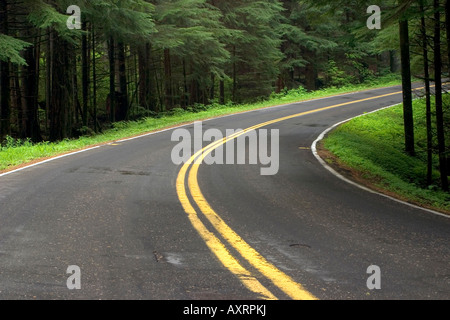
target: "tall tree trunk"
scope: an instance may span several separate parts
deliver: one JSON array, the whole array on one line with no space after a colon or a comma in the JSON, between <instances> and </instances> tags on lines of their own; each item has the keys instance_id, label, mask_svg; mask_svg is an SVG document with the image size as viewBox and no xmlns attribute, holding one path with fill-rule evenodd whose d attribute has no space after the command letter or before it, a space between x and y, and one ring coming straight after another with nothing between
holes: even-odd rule
<instances>
[{"instance_id":1,"label":"tall tree trunk","mask_svg":"<svg viewBox=\"0 0 450 320\"><path fill-rule=\"evenodd\" d=\"M110 115L110 120L113 124L116 120L115 114L116 112L116 108L115 73L115 47L114 38L110 37L108 44L109 69L109 94L107 104L107 111Z\"/></svg>"},{"instance_id":2,"label":"tall tree trunk","mask_svg":"<svg viewBox=\"0 0 450 320\"><path fill-rule=\"evenodd\" d=\"M50 103L51 96L52 78L52 73L53 65L52 61L53 57L53 32L51 28L47 28L48 40L47 38L46 59L46 90L45 94L46 100L46 113L45 111L46 116L45 123L45 133L48 137L49 133L49 125Z\"/></svg>"},{"instance_id":3,"label":"tall tree trunk","mask_svg":"<svg viewBox=\"0 0 450 320\"><path fill-rule=\"evenodd\" d=\"M50 119L50 135L49 139L52 141L56 141L61 140L67 137L67 115L68 95L69 91L68 84L68 67L69 63L68 58L68 48L67 44L60 36L53 32L53 41L54 49L52 52L52 79L50 111L49 117Z\"/></svg>"},{"instance_id":4,"label":"tall tree trunk","mask_svg":"<svg viewBox=\"0 0 450 320\"><path fill-rule=\"evenodd\" d=\"M448 68L447 70L450 76L450 0L446 0L445 5L445 18L446 36L447 48Z\"/></svg>"},{"instance_id":5,"label":"tall tree trunk","mask_svg":"<svg viewBox=\"0 0 450 320\"><path fill-rule=\"evenodd\" d=\"M150 75L149 68L150 68L149 63L149 50L148 48L149 44L145 44L138 47L138 58L139 80L139 92L138 96L140 105L147 110L151 109L150 108L149 101L148 96L149 98L149 79Z\"/></svg>"},{"instance_id":6,"label":"tall tree trunk","mask_svg":"<svg viewBox=\"0 0 450 320\"><path fill-rule=\"evenodd\" d=\"M152 53L152 49L153 49L151 44L147 44L146 49L148 53L148 58L147 62L149 66L148 83L147 93L148 97L148 102L151 110L156 111L154 112L159 112L158 99L158 91L157 86L158 88L157 79L157 73L154 58Z\"/></svg>"},{"instance_id":7,"label":"tall tree trunk","mask_svg":"<svg viewBox=\"0 0 450 320\"><path fill-rule=\"evenodd\" d=\"M236 58L237 60L236 53L236 46L233 46L232 56L233 60L233 76L232 95L232 102L236 102L237 96L237 65Z\"/></svg>"},{"instance_id":8,"label":"tall tree trunk","mask_svg":"<svg viewBox=\"0 0 450 320\"><path fill-rule=\"evenodd\" d=\"M213 74L211 74L211 83L209 99L212 102L214 100L215 96L215 75Z\"/></svg>"},{"instance_id":9,"label":"tall tree trunk","mask_svg":"<svg viewBox=\"0 0 450 320\"><path fill-rule=\"evenodd\" d=\"M285 87L284 75L283 74L279 74L277 78L276 85L276 93L280 93Z\"/></svg>"},{"instance_id":10,"label":"tall tree trunk","mask_svg":"<svg viewBox=\"0 0 450 320\"><path fill-rule=\"evenodd\" d=\"M157 71L155 67L154 77L156 86L157 100L157 107L154 109L157 109L157 112L163 111L164 107L164 97L162 85L163 85L163 79L160 79L159 74L160 66L160 62L158 62L158 69Z\"/></svg>"},{"instance_id":11,"label":"tall tree trunk","mask_svg":"<svg viewBox=\"0 0 450 320\"><path fill-rule=\"evenodd\" d=\"M23 67L24 76L23 77L24 107L24 119L25 121L24 126L26 137L32 138L32 141L37 142L42 141L38 119L38 93L39 79L38 75L39 63L39 48L38 39L36 36L34 47L29 47L25 50L24 55L27 65Z\"/></svg>"},{"instance_id":12,"label":"tall tree trunk","mask_svg":"<svg viewBox=\"0 0 450 320\"><path fill-rule=\"evenodd\" d=\"M185 108L187 107L188 103L189 96L188 89L187 76L186 65L186 61L183 57L183 81L184 89L182 101L182 107Z\"/></svg>"},{"instance_id":13,"label":"tall tree trunk","mask_svg":"<svg viewBox=\"0 0 450 320\"><path fill-rule=\"evenodd\" d=\"M196 79L192 79L191 81L190 90L190 100L189 104L192 105L193 105L199 101L199 93L198 82Z\"/></svg>"},{"instance_id":14,"label":"tall tree trunk","mask_svg":"<svg viewBox=\"0 0 450 320\"><path fill-rule=\"evenodd\" d=\"M389 53L389 63L390 71L391 73L395 73L397 70L397 68L395 56L395 52L394 50L390 50Z\"/></svg>"},{"instance_id":15,"label":"tall tree trunk","mask_svg":"<svg viewBox=\"0 0 450 320\"><path fill-rule=\"evenodd\" d=\"M446 157L445 150L445 140L444 123L443 112L442 89L442 81L441 76L442 72L441 43L441 26L439 6L440 5L439 0L434 0L435 20L434 47L435 83L435 91L436 89L435 98L436 112L437 130L440 172L442 189L445 191L449 190L448 182Z\"/></svg>"},{"instance_id":16,"label":"tall tree trunk","mask_svg":"<svg viewBox=\"0 0 450 320\"><path fill-rule=\"evenodd\" d=\"M82 63L82 121L82 126L87 128L88 124L88 112L89 90L89 75L88 48L88 44L87 35L84 33L82 36L81 57ZM84 20L82 24L82 28L85 32L87 29L87 25Z\"/></svg>"},{"instance_id":17,"label":"tall tree trunk","mask_svg":"<svg viewBox=\"0 0 450 320\"><path fill-rule=\"evenodd\" d=\"M24 82L23 76L24 72L20 73L20 67L17 65L10 65L10 75L16 75L11 77L10 86L11 92L10 99L11 107L10 105L11 110L16 110L17 114L17 122L19 137L23 138L27 137L26 126L26 102L23 96L23 86L20 84ZM21 77L21 73L22 75L22 80Z\"/></svg>"},{"instance_id":18,"label":"tall tree trunk","mask_svg":"<svg viewBox=\"0 0 450 320\"><path fill-rule=\"evenodd\" d=\"M119 82L120 98L119 100L120 120L124 120L128 119L129 112L128 108L129 108L127 80L126 70L125 51L125 47L123 42L119 42L117 46L118 53L118 57L117 61L118 63L119 77Z\"/></svg>"},{"instance_id":19,"label":"tall tree trunk","mask_svg":"<svg viewBox=\"0 0 450 320\"><path fill-rule=\"evenodd\" d=\"M97 79L96 62L95 37L94 30L95 30L93 25L91 23L91 27L92 45L92 87L93 91L92 95L93 99L93 109L94 115L93 113L94 121L94 132L98 133L100 129L100 128L98 124L97 109Z\"/></svg>"},{"instance_id":20,"label":"tall tree trunk","mask_svg":"<svg viewBox=\"0 0 450 320\"><path fill-rule=\"evenodd\" d=\"M309 50L305 49L305 59L309 62L305 67L305 86L308 91L311 91L316 90L316 73L314 63L314 53Z\"/></svg>"},{"instance_id":21,"label":"tall tree trunk","mask_svg":"<svg viewBox=\"0 0 450 320\"><path fill-rule=\"evenodd\" d=\"M71 71L70 75L72 80L71 81L71 88L70 93L72 102L70 106L67 111L67 116L66 116L68 120L67 124L68 132L69 137L73 136L73 131L74 123L78 123L77 110L79 102L78 87L78 83L77 60L77 52L74 50L70 50L70 65Z\"/></svg>"},{"instance_id":22,"label":"tall tree trunk","mask_svg":"<svg viewBox=\"0 0 450 320\"><path fill-rule=\"evenodd\" d=\"M222 105L226 104L225 103L225 83L223 79L220 80L219 88L220 92L220 96L219 103Z\"/></svg>"},{"instance_id":23,"label":"tall tree trunk","mask_svg":"<svg viewBox=\"0 0 450 320\"><path fill-rule=\"evenodd\" d=\"M173 97L172 96L172 73L171 62L170 49L165 49L164 52L164 60L165 82L165 107L170 110L173 107L172 102Z\"/></svg>"},{"instance_id":24,"label":"tall tree trunk","mask_svg":"<svg viewBox=\"0 0 450 320\"><path fill-rule=\"evenodd\" d=\"M10 80L9 63L2 61L0 64L0 70L1 74L0 81L1 88L0 111L0 144L4 140L7 135L10 135L11 131L10 120L11 116L10 103Z\"/></svg>"},{"instance_id":25,"label":"tall tree trunk","mask_svg":"<svg viewBox=\"0 0 450 320\"><path fill-rule=\"evenodd\" d=\"M139 97L140 105L147 110L152 110L157 112L157 106L155 77L151 72L154 71L152 57L152 47L150 43L139 46L138 51L138 57L139 79Z\"/></svg>"},{"instance_id":26,"label":"tall tree trunk","mask_svg":"<svg viewBox=\"0 0 450 320\"><path fill-rule=\"evenodd\" d=\"M311 91L316 90L315 78L315 74L314 67L310 62L305 68L305 86L308 91Z\"/></svg>"},{"instance_id":27,"label":"tall tree trunk","mask_svg":"<svg viewBox=\"0 0 450 320\"><path fill-rule=\"evenodd\" d=\"M430 78L429 70L428 49L428 45L426 30L425 12L424 5L424 0L420 0L420 10L422 15L421 20L422 47L423 49L424 75L425 88L426 104L426 119L427 141L427 184L428 186L432 184L433 156L433 143L431 107L431 101Z\"/></svg>"},{"instance_id":28,"label":"tall tree trunk","mask_svg":"<svg viewBox=\"0 0 450 320\"><path fill-rule=\"evenodd\" d=\"M10 103L10 69L9 62L5 61L1 61L0 64L0 130L0 145L8 134L9 136L11 132L10 120L11 116ZM0 2L0 27L1 33L7 35L9 30L8 29L8 15L7 10L8 4L6 0Z\"/></svg>"},{"instance_id":29,"label":"tall tree trunk","mask_svg":"<svg viewBox=\"0 0 450 320\"><path fill-rule=\"evenodd\" d=\"M412 88L411 81L410 58L410 50L409 33L408 20L404 18L399 21L400 39L401 62L402 68L401 72L402 74L403 98L404 128L405 130L405 152L411 155L415 155L414 126L412 103Z\"/></svg>"}]
</instances>

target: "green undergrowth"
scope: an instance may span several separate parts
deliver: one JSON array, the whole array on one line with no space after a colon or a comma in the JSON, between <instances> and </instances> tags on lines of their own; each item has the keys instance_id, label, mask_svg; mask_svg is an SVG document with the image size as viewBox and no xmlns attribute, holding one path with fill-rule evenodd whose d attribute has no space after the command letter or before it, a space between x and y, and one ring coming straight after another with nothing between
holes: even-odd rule
<instances>
[{"instance_id":1,"label":"green undergrowth","mask_svg":"<svg viewBox=\"0 0 450 320\"><path fill-rule=\"evenodd\" d=\"M413 104L414 108L415 122L416 156L412 157L403 152L404 146L403 110L401 105L386 109L354 119L342 125L328 135L322 145L336 157L339 165L355 170L360 177L368 182L377 189L385 191L407 201L444 212L450 213L450 193L442 191L439 186L440 178L438 168L438 157L434 154L433 173L433 184L427 185L427 170L425 104L424 100L416 100Z\"/></svg>"},{"instance_id":2,"label":"green undergrowth","mask_svg":"<svg viewBox=\"0 0 450 320\"><path fill-rule=\"evenodd\" d=\"M216 103L209 105L198 105L185 109L176 108L171 111L134 121L116 123L111 129L106 130L101 134L95 134L58 142L51 142L33 143L28 140L19 140L8 138L0 150L0 170L4 170L36 160L61 154L85 148L91 146L109 142L181 124L241 112L324 97L351 92L369 89L399 85L401 81L398 75L391 74L387 76L381 77L362 84L328 88L310 92L301 87L293 90L272 94L270 98L256 103L236 105L220 105Z\"/></svg>"}]
</instances>

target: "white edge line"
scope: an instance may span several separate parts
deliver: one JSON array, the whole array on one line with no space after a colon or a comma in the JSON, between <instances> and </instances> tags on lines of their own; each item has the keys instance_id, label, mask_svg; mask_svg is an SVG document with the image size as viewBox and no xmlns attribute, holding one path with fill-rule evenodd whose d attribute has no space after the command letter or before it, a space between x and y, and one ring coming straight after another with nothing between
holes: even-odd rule
<instances>
[{"instance_id":1,"label":"white edge line","mask_svg":"<svg viewBox=\"0 0 450 320\"><path fill-rule=\"evenodd\" d=\"M424 208L396 198L390 196L373 190L355 182L347 178L340 174L332 168L322 159L318 153L317 149L317 145L320 141L324 139L327 134L339 126L354 119L368 115L382 110L394 107L400 105L398 104L385 107L351 118L340 122L332 126L324 131L320 135L313 143L311 147L312 153L322 166L335 176L340 179L358 188L371 193L381 196L410 207L428 212L446 218L450 218L450 216L431 209Z\"/></svg>"},{"instance_id":2,"label":"white edge line","mask_svg":"<svg viewBox=\"0 0 450 320\"><path fill-rule=\"evenodd\" d=\"M278 105L266 107L229 114L224 115L210 118L202 120L197 120L193 121L180 125L156 131L135 136L136 137L126 138L115 141L117 143L125 142L161 133L192 125L197 121L204 122L240 115L255 112L259 112L279 108L290 106L298 104L303 104L315 101L319 101L333 98L337 97L341 97L351 95L355 95L367 91L374 91L393 88L397 86L393 86L391 87L385 87L358 91L339 94L333 95L331 96L294 102Z\"/></svg>"},{"instance_id":3,"label":"white edge line","mask_svg":"<svg viewBox=\"0 0 450 320\"><path fill-rule=\"evenodd\" d=\"M356 118L360 117L399 105L399 104L388 106L342 121L325 130L313 143L311 149L313 154L322 166L338 178L350 184L368 192L387 198L405 205L447 218L450 218L449 216L442 213L415 205L372 190L346 178L327 165L325 161L318 155L317 148L317 144L331 131L337 127ZM288 106L296 104L302 104L314 101L318 101L341 96L352 95L363 92L366 90L341 94L328 97L323 97L321 98L289 103L260 109L251 110L235 114L231 114L199 121L205 122L209 121L243 114ZM101 145L73 152L58 156L10 171L0 174L0 177L2 177L53 161L63 158L97 149L105 145ZM136 136L137 137L128 138L114 141L118 143L134 140L140 138L145 137L188 126L193 124L193 122L157 131ZM381 90L387 88L378 88L369 91Z\"/></svg>"},{"instance_id":4,"label":"white edge line","mask_svg":"<svg viewBox=\"0 0 450 320\"><path fill-rule=\"evenodd\" d=\"M27 165L23 167L10 171L0 174L0 178L1 177L27 169L33 167L46 163L59 159L63 158L77 154L93 150L102 147L100 146L96 146L94 147L93 147L77 151L58 156L53 157L33 164Z\"/></svg>"},{"instance_id":5,"label":"white edge line","mask_svg":"<svg viewBox=\"0 0 450 320\"><path fill-rule=\"evenodd\" d=\"M108 145L115 143L120 143L129 141L149 136L154 135L173 130L191 125L196 122L194 121L181 125L143 134L130 138L126 138L97 146L73 152L68 153L63 155L57 156L32 164L23 166L23 167L0 174L0 178L21 171L63 158L93 150ZM390 87L386 87L364 90L346 93L339 94L331 96L301 101L257 109L220 116L198 121L205 122L219 119L248 113L261 111L284 107L293 105L298 104L303 104L314 101L318 101L332 98L336 97L340 97L350 95L355 95L362 92L369 91L374 91L392 88L397 86Z\"/></svg>"}]
</instances>

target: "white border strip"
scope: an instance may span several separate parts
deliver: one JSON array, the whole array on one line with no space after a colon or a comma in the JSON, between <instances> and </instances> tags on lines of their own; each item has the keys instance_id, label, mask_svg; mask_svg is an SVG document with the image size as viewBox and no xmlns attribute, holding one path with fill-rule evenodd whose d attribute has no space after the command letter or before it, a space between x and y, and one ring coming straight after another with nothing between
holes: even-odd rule
<instances>
[{"instance_id":1,"label":"white border strip","mask_svg":"<svg viewBox=\"0 0 450 320\"><path fill-rule=\"evenodd\" d=\"M390 106L384 107L371 112L366 113L340 122L332 126L324 131L320 135L313 143L311 147L312 153L322 166L335 176L343 181L363 190L386 198L410 207L421 210L446 218L450 218L450 216L433 210L421 207L407 202L387 195L373 190L355 182L347 178L340 174L332 168L322 159L318 153L317 149L317 145L320 141L324 139L327 134L339 126L354 119L368 115L382 110L394 107L400 104L396 104Z\"/></svg>"},{"instance_id":2,"label":"white border strip","mask_svg":"<svg viewBox=\"0 0 450 320\"><path fill-rule=\"evenodd\" d=\"M233 113L210 118L201 120L194 120L190 122L176 126L148 133L145 133L134 137L122 139L114 142L119 143L129 141L152 135L161 133L181 128L192 125L197 121L206 122L219 119L255 112L259 112L279 108L291 106L299 104L304 104L316 101L319 101L333 98L359 94L359 93L376 91L386 89L390 89L399 86L398 84L397 86L377 88L351 92L338 94L319 98L311 99L283 104L272 106L264 107L256 109Z\"/></svg>"},{"instance_id":3,"label":"white border strip","mask_svg":"<svg viewBox=\"0 0 450 320\"><path fill-rule=\"evenodd\" d=\"M98 146L92 147L58 156L52 157L43 161L40 161L33 164L28 165L24 164L24 166L20 168L2 173L0 173L0 178L14 173L18 172L50 162L56 160L100 148L104 146L113 144L114 143L120 143L129 141L149 136L154 135L184 127L191 125L195 123L195 121L168 128L159 130L153 132L141 134L134 137L126 138L111 142L102 144ZM358 94L358 93L375 91L397 87L398 86L386 87L357 91L339 94L334 95L315 99L306 100L279 105L267 107L224 115L207 119L201 120L195 120L205 122L228 117L249 113L254 112L267 110L289 106L297 104L303 104L308 103L314 101L318 101L332 98Z\"/></svg>"},{"instance_id":4,"label":"white border strip","mask_svg":"<svg viewBox=\"0 0 450 320\"><path fill-rule=\"evenodd\" d=\"M93 147L77 151L58 156L53 157L33 164L27 165L23 167L10 171L0 174L0 178L1 177L27 169L33 167L46 163L59 159L63 158L77 154L93 150L102 147L100 146L96 146L94 147Z\"/></svg>"}]
</instances>

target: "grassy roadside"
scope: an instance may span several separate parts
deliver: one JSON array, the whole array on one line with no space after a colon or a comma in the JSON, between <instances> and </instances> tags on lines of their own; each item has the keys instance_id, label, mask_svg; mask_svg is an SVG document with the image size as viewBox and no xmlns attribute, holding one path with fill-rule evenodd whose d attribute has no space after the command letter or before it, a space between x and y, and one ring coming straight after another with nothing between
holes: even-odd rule
<instances>
[{"instance_id":1,"label":"grassy roadside","mask_svg":"<svg viewBox=\"0 0 450 320\"><path fill-rule=\"evenodd\" d=\"M81 137L77 139L66 140L55 143L44 142L36 144L26 141L8 139L6 146L0 147L0 172L10 170L25 164L58 155L125 138L159 130L169 127L200 120L236 113L296 102L319 98L351 92L397 85L401 83L400 77L396 75L389 75L358 85L353 85L337 88L331 88L310 92L302 88L279 94L274 94L268 99L257 103L240 105L222 105L214 104L207 106L200 106L186 110L176 109L155 118L148 118L138 121L116 123L113 128L108 130L101 134Z\"/></svg>"},{"instance_id":2,"label":"grassy roadside","mask_svg":"<svg viewBox=\"0 0 450 320\"><path fill-rule=\"evenodd\" d=\"M426 147L425 104L424 100L415 100L414 109L416 128L417 155L413 157L409 156L403 152L404 148L403 113L401 105L386 109L354 119L342 125L330 133L322 142L320 148L321 156L333 167L338 171L358 182L378 191L417 205L450 214L450 193L443 192L439 187L439 174L436 168L433 174L433 180L436 185L427 186L426 181L427 170ZM435 156L434 168L438 167L437 156Z\"/></svg>"}]
</instances>

